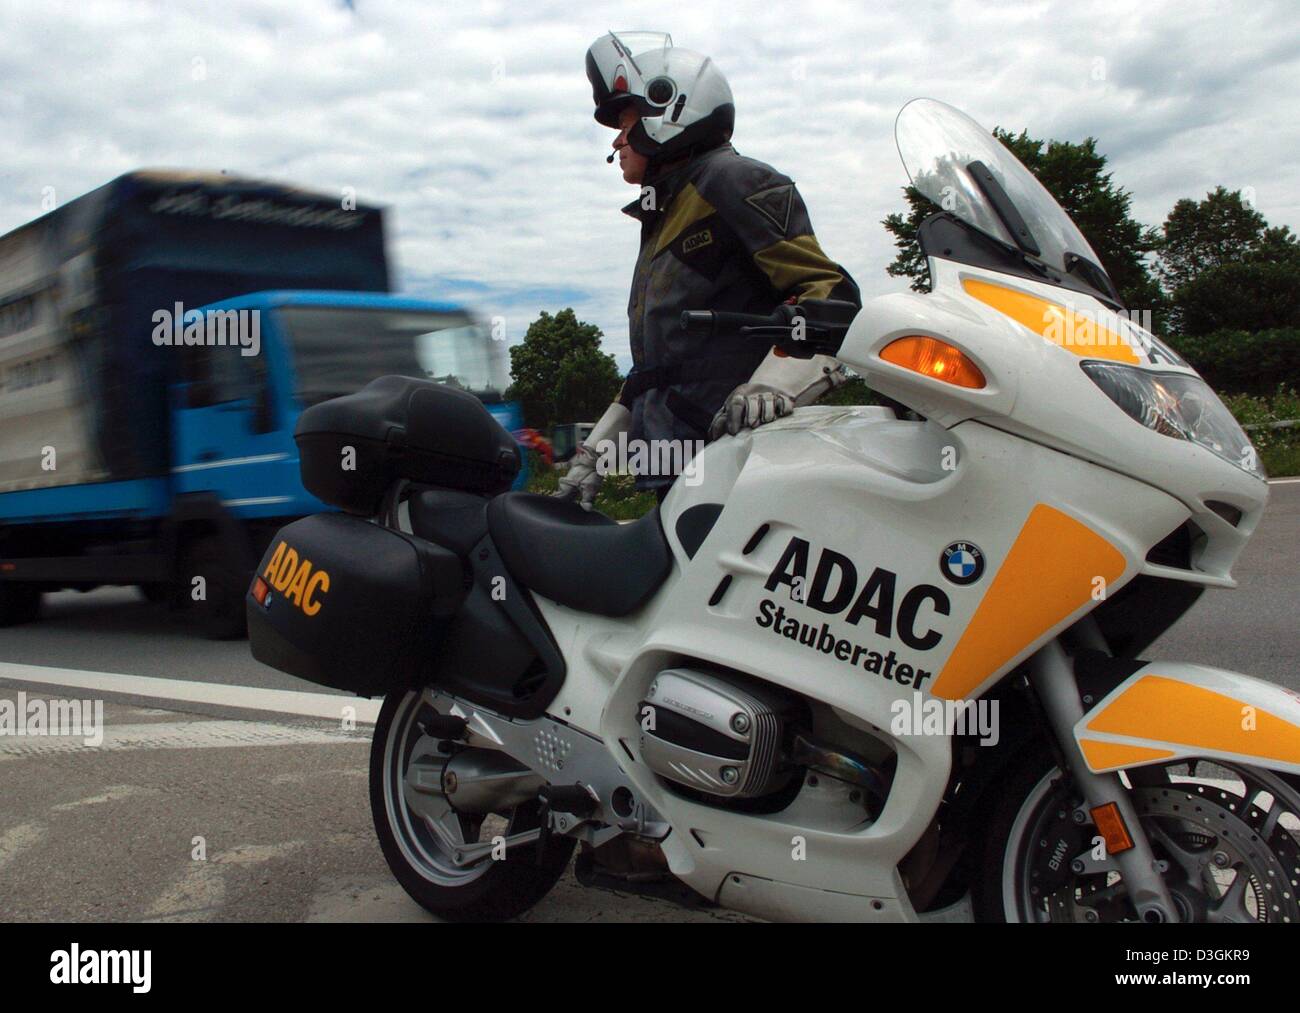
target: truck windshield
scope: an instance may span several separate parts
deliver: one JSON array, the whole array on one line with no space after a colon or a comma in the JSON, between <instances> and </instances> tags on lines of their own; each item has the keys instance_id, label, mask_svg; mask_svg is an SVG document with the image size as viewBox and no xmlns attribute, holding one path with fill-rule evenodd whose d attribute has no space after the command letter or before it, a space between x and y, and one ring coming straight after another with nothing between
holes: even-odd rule
<instances>
[{"instance_id":1,"label":"truck windshield","mask_svg":"<svg viewBox=\"0 0 1300 1013\"><path fill-rule=\"evenodd\" d=\"M503 342L492 340L488 332L464 312L448 312L318 306L283 306L279 311L293 349L298 395L305 406L355 391L377 377L392 374L424 377L462 388L489 402L500 399L508 382Z\"/></svg>"}]
</instances>

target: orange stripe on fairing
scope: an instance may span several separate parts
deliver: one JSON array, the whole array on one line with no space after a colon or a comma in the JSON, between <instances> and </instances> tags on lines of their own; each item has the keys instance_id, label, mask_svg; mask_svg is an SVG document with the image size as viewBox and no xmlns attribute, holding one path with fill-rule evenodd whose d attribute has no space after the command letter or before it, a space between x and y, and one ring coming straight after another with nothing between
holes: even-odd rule
<instances>
[{"instance_id":1,"label":"orange stripe on fairing","mask_svg":"<svg viewBox=\"0 0 1300 1013\"><path fill-rule=\"evenodd\" d=\"M1046 632L1091 600L1097 576L1103 578L1107 587L1124 575L1126 559L1111 543L1080 522L1045 504L1036 504L931 690L934 696L950 699L964 698L995 671Z\"/></svg>"},{"instance_id":2,"label":"orange stripe on fairing","mask_svg":"<svg viewBox=\"0 0 1300 1013\"><path fill-rule=\"evenodd\" d=\"M1134 745L1105 742L1099 740L1081 739L1079 742L1090 769L1097 772L1125 767L1151 761L1169 758L1175 755L1173 751Z\"/></svg>"},{"instance_id":3,"label":"orange stripe on fairing","mask_svg":"<svg viewBox=\"0 0 1300 1013\"><path fill-rule=\"evenodd\" d=\"M1144 675L1088 722L1087 728L1092 731L1165 742L1200 749L1206 749L1300 764L1300 726L1240 700L1200 687L1157 675ZM1254 727L1242 727L1252 722Z\"/></svg>"},{"instance_id":4,"label":"orange stripe on fairing","mask_svg":"<svg viewBox=\"0 0 1300 1013\"><path fill-rule=\"evenodd\" d=\"M1133 349L1131 340L1103 326L1098 322L1057 303L1007 287L973 279L965 279L962 284L967 293L1055 344L1078 356L1140 365L1144 361Z\"/></svg>"}]
</instances>

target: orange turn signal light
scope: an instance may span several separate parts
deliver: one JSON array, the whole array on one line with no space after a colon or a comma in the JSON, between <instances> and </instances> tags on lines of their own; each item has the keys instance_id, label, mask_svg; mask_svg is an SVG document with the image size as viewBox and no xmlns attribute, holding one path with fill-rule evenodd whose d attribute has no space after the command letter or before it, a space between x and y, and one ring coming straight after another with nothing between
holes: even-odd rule
<instances>
[{"instance_id":1,"label":"orange turn signal light","mask_svg":"<svg viewBox=\"0 0 1300 1013\"><path fill-rule=\"evenodd\" d=\"M269 593L270 588L266 580L262 576L256 577L252 587L252 595L255 601L260 605L265 606L266 599Z\"/></svg>"},{"instance_id":2,"label":"orange turn signal light","mask_svg":"<svg viewBox=\"0 0 1300 1013\"><path fill-rule=\"evenodd\" d=\"M1104 839L1108 854L1115 854L1132 849L1134 845L1125 825L1123 818L1116 803L1112 802L1091 809L1091 814L1098 831Z\"/></svg>"},{"instance_id":3,"label":"orange turn signal light","mask_svg":"<svg viewBox=\"0 0 1300 1013\"><path fill-rule=\"evenodd\" d=\"M979 389L986 386L985 377L973 361L960 350L934 337L915 335L898 338L881 350L880 356L883 360L941 381L966 388Z\"/></svg>"}]
</instances>

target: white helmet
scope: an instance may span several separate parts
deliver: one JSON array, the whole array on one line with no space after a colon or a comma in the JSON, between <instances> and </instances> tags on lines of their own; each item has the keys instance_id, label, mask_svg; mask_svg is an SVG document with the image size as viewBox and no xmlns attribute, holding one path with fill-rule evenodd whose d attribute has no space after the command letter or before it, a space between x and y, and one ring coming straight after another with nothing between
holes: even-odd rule
<instances>
[{"instance_id":1,"label":"white helmet","mask_svg":"<svg viewBox=\"0 0 1300 1013\"><path fill-rule=\"evenodd\" d=\"M632 149L654 161L697 145L712 147L730 138L734 123L734 104L729 84L710 58L696 52L674 48L669 34L650 32L609 33L593 43L586 53L586 72L592 86L596 121L617 129L621 107L631 102L641 115L628 137Z\"/></svg>"}]
</instances>

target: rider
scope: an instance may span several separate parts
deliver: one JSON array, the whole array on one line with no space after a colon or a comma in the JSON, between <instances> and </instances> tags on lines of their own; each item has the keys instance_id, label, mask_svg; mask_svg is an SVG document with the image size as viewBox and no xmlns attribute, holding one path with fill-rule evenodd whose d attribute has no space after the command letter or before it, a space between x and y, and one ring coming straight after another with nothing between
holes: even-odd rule
<instances>
[{"instance_id":1,"label":"rider","mask_svg":"<svg viewBox=\"0 0 1300 1013\"><path fill-rule=\"evenodd\" d=\"M666 33L605 34L586 51L586 70L593 89L596 121L620 132L612 143L625 180L642 191L623 211L641 222L641 244L629 301L629 333L633 367L618 396L577 451L556 495L577 498L590 510L603 477L596 467L600 445L626 432L630 441L670 440L681 444L683 461L698 442L766 423L812 401L845 380L843 368L825 355L804 359L782 356L768 346L736 334L694 335L680 327L681 311L705 309L767 315L780 303L829 298L860 304L858 288L847 272L824 254L815 236L803 201L792 180L766 164L738 154L730 143L735 107L727 81L708 56L675 47ZM640 474L635 482L639 489L655 489L661 501L676 476Z\"/></svg>"}]
</instances>

